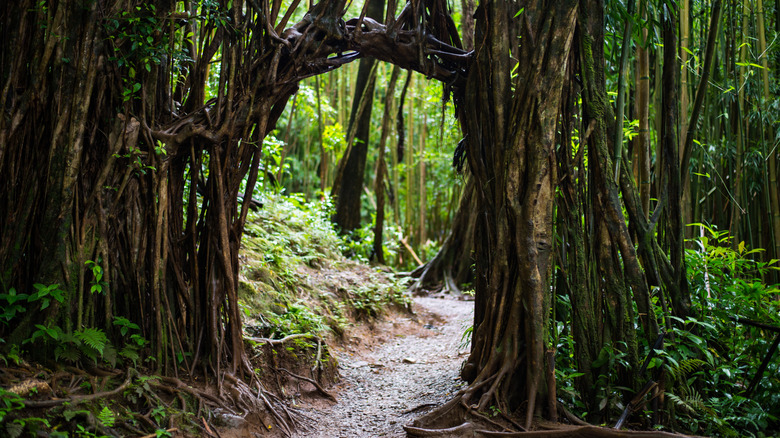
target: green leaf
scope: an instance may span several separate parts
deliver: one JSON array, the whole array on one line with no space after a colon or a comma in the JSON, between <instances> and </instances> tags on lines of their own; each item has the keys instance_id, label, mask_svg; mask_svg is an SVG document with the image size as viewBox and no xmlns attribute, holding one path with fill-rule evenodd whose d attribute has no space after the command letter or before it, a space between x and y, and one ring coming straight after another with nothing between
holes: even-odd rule
<instances>
[{"instance_id":1,"label":"green leaf","mask_svg":"<svg viewBox=\"0 0 780 438\"><path fill-rule=\"evenodd\" d=\"M108 341L106 334L102 330L95 328L86 328L75 333L76 338L80 340L88 346L96 350L102 356L104 350Z\"/></svg>"}]
</instances>

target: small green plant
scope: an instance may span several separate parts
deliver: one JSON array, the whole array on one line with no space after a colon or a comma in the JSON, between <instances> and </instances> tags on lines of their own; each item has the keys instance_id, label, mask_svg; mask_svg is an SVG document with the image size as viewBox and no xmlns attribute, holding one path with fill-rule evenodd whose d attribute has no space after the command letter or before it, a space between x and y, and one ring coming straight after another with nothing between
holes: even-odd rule
<instances>
[{"instance_id":1,"label":"small green plant","mask_svg":"<svg viewBox=\"0 0 780 438\"><path fill-rule=\"evenodd\" d=\"M38 283L32 285L37 291L28 298L28 302L32 303L36 302L40 302L41 307L39 308L42 310L47 308L53 299L60 303L64 302L65 292L59 288L59 284L45 285Z\"/></svg>"},{"instance_id":2,"label":"small green plant","mask_svg":"<svg viewBox=\"0 0 780 438\"><path fill-rule=\"evenodd\" d=\"M322 316L315 314L304 304L299 302L289 306L280 314L271 312L268 317L271 327L271 337L282 337L293 334L306 333L318 334L323 332L327 329Z\"/></svg>"},{"instance_id":3,"label":"small green plant","mask_svg":"<svg viewBox=\"0 0 780 438\"><path fill-rule=\"evenodd\" d=\"M114 427L116 421L116 417L113 411L106 406L104 406L97 416L98 420L103 427L110 428Z\"/></svg>"},{"instance_id":4,"label":"small green plant","mask_svg":"<svg viewBox=\"0 0 780 438\"><path fill-rule=\"evenodd\" d=\"M100 260L97 262L90 260L84 262L92 273L92 277L90 291L92 293L103 293L106 283L102 281L103 275L103 269L100 264Z\"/></svg>"},{"instance_id":5,"label":"small green plant","mask_svg":"<svg viewBox=\"0 0 780 438\"><path fill-rule=\"evenodd\" d=\"M26 311L26 307L21 304L28 302L29 295L25 294L18 294L15 288L11 287L8 292L9 293L0 294L0 303L3 311L0 315L0 323L6 325L18 315Z\"/></svg>"},{"instance_id":6,"label":"small green plant","mask_svg":"<svg viewBox=\"0 0 780 438\"><path fill-rule=\"evenodd\" d=\"M18 394L14 393L0 387L0 424L2 424L7 415L13 411L20 410L24 408L24 403L22 398Z\"/></svg>"},{"instance_id":7,"label":"small green plant","mask_svg":"<svg viewBox=\"0 0 780 438\"><path fill-rule=\"evenodd\" d=\"M155 432L157 438L172 438L173 436L170 432L164 429L157 429Z\"/></svg>"},{"instance_id":8,"label":"small green plant","mask_svg":"<svg viewBox=\"0 0 780 438\"><path fill-rule=\"evenodd\" d=\"M116 317L113 322L114 326L119 327L119 332L125 339L123 347L119 350L118 355L133 362L134 366L137 366L137 362L140 358L140 350L150 342L140 335L140 328L137 324L133 323L128 319L124 317Z\"/></svg>"}]
</instances>

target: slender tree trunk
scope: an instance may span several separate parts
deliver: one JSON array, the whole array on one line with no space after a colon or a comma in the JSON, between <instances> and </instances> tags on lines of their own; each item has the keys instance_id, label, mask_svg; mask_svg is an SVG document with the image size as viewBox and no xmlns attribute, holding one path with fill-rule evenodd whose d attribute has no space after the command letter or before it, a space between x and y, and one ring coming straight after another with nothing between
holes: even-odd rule
<instances>
[{"instance_id":1,"label":"slender tree trunk","mask_svg":"<svg viewBox=\"0 0 780 438\"><path fill-rule=\"evenodd\" d=\"M395 66L392 71L390 80L387 87L381 130L374 188L375 195L377 199L377 203L376 219L374 231L373 253L379 264L385 264L383 248L383 233L385 210L385 185L386 173L385 150L390 128L390 121L392 116L395 88L400 71L399 67Z\"/></svg>"},{"instance_id":2,"label":"slender tree trunk","mask_svg":"<svg viewBox=\"0 0 780 438\"><path fill-rule=\"evenodd\" d=\"M768 187L769 191L771 227L772 233L772 242L774 249L774 258L780 259L780 197L777 178L778 168L777 157L778 153L777 148L772 148L772 142L769 140L769 147L767 164L768 170L769 182ZM757 21L759 38L759 53L761 54L762 76L763 106L765 111L771 99L769 84L769 66L768 59L769 55L766 51L765 20L765 13L763 5L763 0L757 0L757 6L756 10L758 19ZM769 139L774 138L770 133L763 133L762 138ZM774 278L778 278L777 273Z\"/></svg>"},{"instance_id":3,"label":"slender tree trunk","mask_svg":"<svg viewBox=\"0 0 780 438\"><path fill-rule=\"evenodd\" d=\"M742 217L745 213L742 207L744 178L743 173L743 167L744 155L747 139L744 103L745 99L745 86L747 67L746 61L747 57L747 47L749 43L748 27L750 10L749 0L744 0L742 4L742 40L739 53L739 66L737 78L738 99L737 104L738 113L736 118L736 133L735 182L732 189L730 233L734 238L731 243L736 246L740 242Z\"/></svg>"},{"instance_id":4,"label":"slender tree trunk","mask_svg":"<svg viewBox=\"0 0 780 438\"><path fill-rule=\"evenodd\" d=\"M411 275L417 279L409 289L417 293L442 290L447 293L459 293L461 286L472 281L473 277L471 272L473 243L475 227L477 216L473 178L469 177L463 191L455 217L450 231L436 255L430 260L416 269Z\"/></svg>"},{"instance_id":5,"label":"slender tree trunk","mask_svg":"<svg viewBox=\"0 0 780 438\"><path fill-rule=\"evenodd\" d=\"M693 51L691 42L690 19L691 12L690 8L690 0L682 0L680 7L680 47L679 51L680 57L680 62L682 66L680 77L680 131L679 156L681 161L680 166L681 177L683 186L689 186L690 172L687 167L683 167L683 163L686 137L684 134L688 132L690 97L689 72L690 68L689 63L689 53ZM692 217L692 200L690 190L683 190L681 201L682 216L683 224L687 224L693 222ZM693 227L686 227L684 232L686 237L691 238L695 235Z\"/></svg>"},{"instance_id":6,"label":"slender tree trunk","mask_svg":"<svg viewBox=\"0 0 780 438\"><path fill-rule=\"evenodd\" d=\"M333 185L332 193L336 201L334 220L341 232L347 233L360 227L361 217L361 198L363 191L363 183L370 136L371 117L375 78L375 60L367 57L360 60L348 130L349 136L346 152L339 162L336 178ZM367 0L368 4L366 16L376 20L382 20L384 11L384 0Z\"/></svg>"},{"instance_id":7,"label":"slender tree trunk","mask_svg":"<svg viewBox=\"0 0 780 438\"><path fill-rule=\"evenodd\" d=\"M637 46L636 90L637 88L636 106L639 128L635 146L634 161L638 169L635 173L636 183L639 188L642 208L647 219L650 211L650 189L651 185L650 164L649 106L650 100L650 81L648 39L648 29L643 25L640 32L641 38ZM647 21L647 0L640 0L639 9L640 16L642 21Z\"/></svg>"}]
</instances>

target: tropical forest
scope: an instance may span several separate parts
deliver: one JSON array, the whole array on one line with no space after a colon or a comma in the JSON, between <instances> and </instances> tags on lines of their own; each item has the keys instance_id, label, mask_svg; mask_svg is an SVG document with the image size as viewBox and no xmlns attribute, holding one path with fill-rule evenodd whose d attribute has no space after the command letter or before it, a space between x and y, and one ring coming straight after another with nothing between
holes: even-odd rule
<instances>
[{"instance_id":1,"label":"tropical forest","mask_svg":"<svg viewBox=\"0 0 780 438\"><path fill-rule=\"evenodd\" d=\"M779 0L5 0L0 1L0 437L286 438L413 437L780 437L780 26Z\"/></svg>"}]
</instances>

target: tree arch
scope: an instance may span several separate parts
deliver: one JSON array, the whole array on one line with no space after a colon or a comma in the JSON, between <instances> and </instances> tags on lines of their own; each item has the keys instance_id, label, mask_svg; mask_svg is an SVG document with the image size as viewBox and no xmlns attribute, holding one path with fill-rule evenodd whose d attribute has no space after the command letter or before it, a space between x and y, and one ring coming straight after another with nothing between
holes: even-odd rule
<instances>
[{"instance_id":1,"label":"tree arch","mask_svg":"<svg viewBox=\"0 0 780 438\"><path fill-rule=\"evenodd\" d=\"M258 172L263 138L270 132L301 79L326 72L362 57L372 57L420 72L458 88L463 86L469 53L458 48L458 36L442 1L413 1L397 17L390 12L384 24L364 16L342 21L346 0L324 0L314 5L296 24L287 25L298 2L282 16L281 2L233 1L186 2L122 0L24 2L5 3L0 10L0 56L3 61L0 130L0 174L5 188L0 195L0 234L0 282L3 290L32 291L34 283L56 284L62 296L42 312L29 313L1 331L12 340L26 339L36 324L56 324L70 331L99 326L111 334L113 318L121 317L138 324L150 344L157 368L170 375L177 372L176 356L183 357L187 371L236 376L252 374L243 347L237 293L240 242ZM213 67L221 70L213 96L207 96L206 82ZM100 293L90 293L90 286L102 281Z\"/></svg>"}]
</instances>

